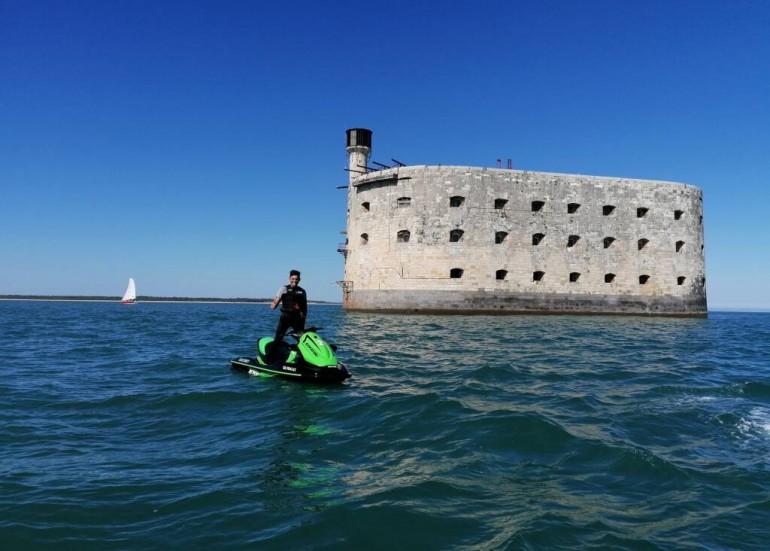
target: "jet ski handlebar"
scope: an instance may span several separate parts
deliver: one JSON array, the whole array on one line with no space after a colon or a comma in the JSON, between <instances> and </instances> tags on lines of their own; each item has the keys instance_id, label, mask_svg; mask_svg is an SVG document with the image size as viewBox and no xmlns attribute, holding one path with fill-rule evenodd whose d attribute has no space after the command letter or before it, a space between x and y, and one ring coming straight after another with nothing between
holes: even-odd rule
<instances>
[{"instance_id":1,"label":"jet ski handlebar","mask_svg":"<svg viewBox=\"0 0 770 551\"><path fill-rule=\"evenodd\" d=\"M299 332L295 331L288 332L287 335L292 337L296 339L299 339L302 334L308 332L316 332L321 329L322 329L322 327L318 327L312 326L314 327L309 327L304 330Z\"/></svg>"}]
</instances>

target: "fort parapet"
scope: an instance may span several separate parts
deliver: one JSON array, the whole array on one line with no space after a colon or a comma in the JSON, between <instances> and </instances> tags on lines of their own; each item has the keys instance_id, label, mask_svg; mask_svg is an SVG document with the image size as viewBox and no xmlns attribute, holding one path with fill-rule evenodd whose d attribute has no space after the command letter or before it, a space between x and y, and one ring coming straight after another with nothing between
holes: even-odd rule
<instances>
[{"instance_id":1,"label":"fort parapet","mask_svg":"<svg viewBox=\"0 0 770 551\"><path fill-rule=\"evenodd\" d=\"M339 247L344 256L343 308L348 311L511 314L520 313L629 314L706 317L707 311L701 189L692 185L670 182L459 166L398 166L376 170L367 169L371 150L371 131L351 128L348 132L349 180L347 206L347 241Z\"/></svg>"}]
</instances>

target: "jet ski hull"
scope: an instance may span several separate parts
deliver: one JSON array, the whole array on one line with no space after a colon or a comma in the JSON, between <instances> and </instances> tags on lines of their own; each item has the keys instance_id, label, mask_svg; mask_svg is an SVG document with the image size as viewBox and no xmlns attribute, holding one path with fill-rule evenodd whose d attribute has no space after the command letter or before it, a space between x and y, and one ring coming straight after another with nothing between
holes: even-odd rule
<instances>
[{"instance_id":1,"label":"jet ski hull","mask_svg":"<svg viewBox=\"0 0 770 551\"><path fill-rule=\"evenodd\" d=\"M268 365L258 359L249 357L240 357L230 361L231 369L253 375L262 374L276 376L297 381L324 384L341 383L351 375L345 365L340 363L335 366L319 367L285 364L281 362Z\"/></svg>"}]
</instances>

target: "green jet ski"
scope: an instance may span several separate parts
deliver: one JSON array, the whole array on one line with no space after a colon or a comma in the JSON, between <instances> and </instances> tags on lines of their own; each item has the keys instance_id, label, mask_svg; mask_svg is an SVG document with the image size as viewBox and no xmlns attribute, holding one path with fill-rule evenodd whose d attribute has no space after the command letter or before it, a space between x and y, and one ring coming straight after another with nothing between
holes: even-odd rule
<instances>
[{"instance_id":1,"label":"green jet ski","mask_svg":"<svg viewBox=\"0 0 770 551\"><path fill-rule=\"evenodd\" d=\"M288 343L285 339L278 344L278 348L274 350L274 337L263 337L258 340L256 357L241 357L231 360L231 369L254 375L262 374L278 376L298 381L320 383L340 383L351 376L346 366L337 360L336 347L323 340L316 332L322 328L312 327L302 332L291 332L286 334L296 342Z\"/></svg>"}]
</instances>

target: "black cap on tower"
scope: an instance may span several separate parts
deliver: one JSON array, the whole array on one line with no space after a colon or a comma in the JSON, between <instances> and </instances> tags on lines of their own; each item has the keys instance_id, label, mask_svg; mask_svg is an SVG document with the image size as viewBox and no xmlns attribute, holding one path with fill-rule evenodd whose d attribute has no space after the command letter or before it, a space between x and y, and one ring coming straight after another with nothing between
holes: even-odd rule
<instances>
[{"instance_id":1,"label":"black cap on tower","mask_svg":"<svg viewBox=\"0 0 770 551\"><path fill-rule=\"evenodd\" d=\"M359 128L355 128L346 130L347 138L347 147L364 147L371 148L372 131L367 129Z\"/></svg>"}]
</instances>

